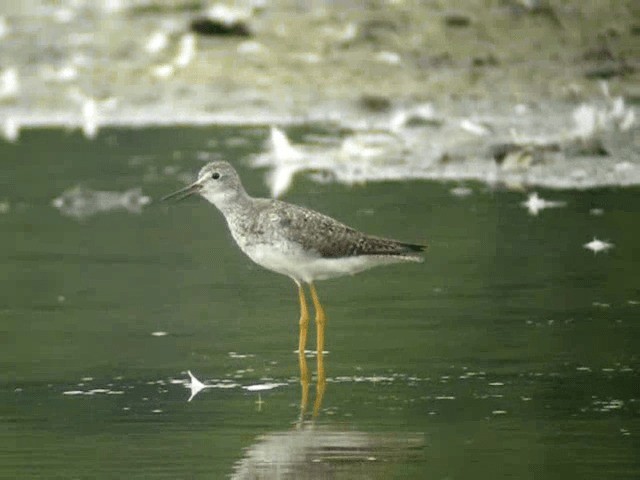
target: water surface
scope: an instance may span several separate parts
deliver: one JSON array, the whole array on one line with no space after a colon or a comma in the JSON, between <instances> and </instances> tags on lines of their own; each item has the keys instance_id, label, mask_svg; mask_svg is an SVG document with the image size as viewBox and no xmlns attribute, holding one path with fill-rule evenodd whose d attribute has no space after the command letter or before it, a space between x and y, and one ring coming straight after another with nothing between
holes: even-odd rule
<instances>
[{"instance_id":1,"label":"water surface","mask_svg":"<svg viewBox=\"0 0 640 480\"><path fill-rule=\"evenodd\" d=\"M0 279L0 445L1 478L266 478L307 478L533 478L630 479L640 477L639 291L637 252L639 189L537 192L567 205L532 216L520 205L527 195L468 183L471 194L462 198L450 193L459 183L387 182L349 187L298 177L285 199L323 211L367 232L431 245L424 264L387 267L317 285L328 314L325 397L317 418L300 417L301 388L296 354L298 309L294 283L255 266L235 248L221 216L203 200L194 198L177 204L157 203L159 197L183 185L208 159L225 158L237 166L249 192L266 196L264 172L249 168L251 155L261 152L267 129L184 128L178 129L103 130L95 141L60 131L26 131L16 145L0 144L4 173L0 178L2 275ZM66 216L50 202L77 184L90 191L123 192L138 186L152 201L137 213L123 205L79 216ZM188 369L209 386L189 403ZM595 236L616 245L610 251L595 254L582 246ZM280 384L268 390L250 391L246 386Z\"/></svg>"}]
</instances>

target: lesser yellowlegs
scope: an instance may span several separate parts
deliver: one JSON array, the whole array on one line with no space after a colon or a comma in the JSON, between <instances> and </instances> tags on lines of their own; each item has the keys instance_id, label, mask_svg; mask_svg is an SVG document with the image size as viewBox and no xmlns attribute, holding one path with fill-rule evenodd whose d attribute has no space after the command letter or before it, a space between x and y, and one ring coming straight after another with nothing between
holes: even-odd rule
<instances>
[{"instance_id":1,"label":"lesser yellowlegs","mask_svg":"<svg viewBox=\"0 0 640 480\"><path fill-rule=\"evenodd\" d=\"M332 218L305 208L273 199L253 198L247 194L236 171L228 162L211 162L201 169L194 183L164 198L184 197L197 193L215 205L223 214L234 239L242 251L256 263L265 268L290 277L297 284L300 307L298 352L302 387L301 420L304 416L308 397L309 376L305 355L309 316L303 284L308 284L315 310L315 319L317 334L317 390L313 414L317 415L321 405L326 381L323 359L326 316L317 294L313 281L354 274L375 266L401 262L420 262L425 246L372 236L360 232Z\"/></svg>"},{"instance_id":2,"label":"lesser yellowlegs","mask_svg":"<svg viewBox=\"0 0 640 480\"><path fill-rule=\"evenodd\" d=\"M315 310L315 319L317 330L317 352L320 357L324 349L325 312L319 300L313 281L327 279L360 272L375 266L403 262L420 262L426 246L368 235L358 231L332 218L312 210L273 199L253 198L245 190L235 169L228 162L218 161L207 164L201 169L195 182L188 186L163 198L184 197L198 193L219 209L225 217L232 236L242 251L256 263L267 269L290 277L297 284L300 307L299 355L304 356L309 318L303 283L308 284Z\"/></svg>"}]
</instances>

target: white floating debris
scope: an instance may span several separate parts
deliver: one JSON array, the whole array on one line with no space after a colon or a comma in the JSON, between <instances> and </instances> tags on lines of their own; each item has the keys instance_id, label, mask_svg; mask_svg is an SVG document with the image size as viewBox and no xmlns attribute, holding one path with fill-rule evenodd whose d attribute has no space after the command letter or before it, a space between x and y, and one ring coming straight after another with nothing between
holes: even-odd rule
<instances>
[{"instance_id":1,"label":"white floating debris","mask_svg":"<svg viewBox=\"0 0 640 480\"><path fill-rule=\"evenodd\" d=\"M207 384L206 387L207 388L230 389L240 387L240 384L233 382L225 380L225 381L214 384Z\"/></svg>"},{"instance_id":2,"label":"white floating debris","mask_svg":"<svg viewBox=\"0 0 640 480\"><path fill-rule=\"evenodd\" d=\"M443 123L442 119L437 117L433 105L430 103L424 103L408 109L401 109L397 111L391 116L389 128L393 132L399 132L405 127L411 125L416 125L427 124L438 125Z\"/></svg>"},{"instance_id":3,"label":"white floating debris","mask_svg":"<svg viewBox=\"0 0 640 480\"><path fill-rule=\"evenodd\" d=\"M607 96L608 106L599 108L593 105L583 104L576 108L573 113L573 118L575 126L572 134L577 138L584 140L590 139L600 132L606 130L616 129L620 131L628 131L635 123L635 110L631 107L627 107L623 97L618 97L612 98L608 96L608 92L604 92Z\"/></svg>"},{"instance_id":4,"label":"white floating debris","mask_svg":"<svg viewBox=\"0 0 640 480\"><path fill-rule=\"evenodd\" d=\"M530 194L527 200L520 205L525 207L531 215L537 216L539 212L545 209L550 208L555 208L562 207L566 206L566 202L560 201L552 201L546 200L538 196L537 192Z\"/></svg>"},{"instance_id":5,"label":"white floating debris","mask_svg":"<svg viewBox=\"0 0 640 480\"><path fill-rule=\"evenodd\" d=\"M19 137L21 128L20 123L16 118L12 117L6 117L2 124L2 134L3 138L9 142L13 143L17 141Z\"/></svg>"},{"instance_id":6,"label":"white floating debris","mask_svg":"<svg viewBox=\"0 0 640 480\"><path fill-rule=\"evenodd\" d=\"M339 157L346 162L353 162L352 168L357 171L351 174L357 173L360 178L365 170L378 168L373 163L380 162L392 162L401 161L403 157L404 145L403 141L396 135L384 132L361 132L346 137L343 141L340 148Z\"/></svg>"},{"instance_id":7,"label":"white floating debris","mask_svg":"<svg viewBox=\"0 0 640 480\"><path fill-rule=\"evenodd\" d=\"M491 414L496 415L502 415L507 414L507 411L505 410L495 410L491 412L493 413Z\"/></svg>"},{"instance_id":8,"label":"white floating debris","mask_svg":"<svg viewBox=\"0 0 640 480\"><path fill-rule=\"evenodd\" d=\"M627 131L631 129L631 128L635 123L635 110L631 109L629 109L625 116L619 121L619 127L621 131Z\"/></svg>"},{"instance_id":9,"label":"white floating debris","mask_svg":"<svg viewBox=\"0 0 640 480\"><path fill-rule=\"evenodd\" d=\"M462 186L458 186L460 187L456 187L452 188L449 192L454 196L461 198L467 197L473 193L473 190L470 188Z\"/></svg>"},{"instance_id":10,"label":"white floating debris","mask_svg":"<svg viewBox=\"0 0 640 480\"><path fill-rule=\"evenodd\" d=\"M611 108L608 113L609 117L614 124L614 125L618 127L620 131L627 131L635 124L635 113L633 108L627 108L623 97L617 97L612 100Z\"/></svg>"},{"instance_id":11,"label":"white floating debris","mask_svg":"<svg viewBox=\"0 0 640 480\"><path fill-rule=\"evenodd\" d=\"M53 17L57 22L62 23L69 23L74 19L76 15L75 11L70 8L59 8L53 11Z\"/></svg>"},{"instance_id":12,"label":"white floating debris","mask_svg":"<svg viewBox=\"0 0 640 480\"><path fill-rule=\"evenodd\" d=\"M275 389L275 388L286 385L285 383L266 383L262 384L258 384L241 387L244 389L248 391L262 391Z\"/></svg>"},{"instance_id":13,"label":"white floating debris","mask_svg":"<svg viewBox=\"0 0 640 480\"><path fill-rule=\"evenodd\" d=\"M150 197L143 195L140 187L133 188L124 192L96 191L84 188L80 186L76 186L64 192L58 197L52 200L52 205L59 210L64 215L80 219L86 218L96 214L121 209L131 213L141 213L142 207L150 203Z\"/></svg>"},{"instance_id":14,"label":"white floating debris","mask_svg":"<svg viewBox=\"0 0 640 480\"><path fill-rule=\"evenodd\" d=\"M126 2L122 0L101 0L102 5L101 6L103 11L109 14L114 14L119 13L125 10L127 3L131 2Z\"/></svg>"},{"instance_id":15,"label":"white floating debris","mask_svg":"<svg viewBox=\"0 0 640 480\"><path fill-rule=\"evenodd\" d=\"M162 331L155 331L150 334L153 336L158 337L162 337L168 335L168 332Z\"/></svg>"},{"instance_id":16,"label":"white floating debris","mask_svg":"<svg viewBox=\"0 0 640 480\"><path fill-rule=\"evenodd\" d=\"M380 51L374 56L375 60L379 62L384 63L391 65L397 65L401 63L401 57L398 53L389 51Z\"/></svg>"},{"instance_id":17,"label":"white floating debris","mask_svg":"<svg viewBox=\"0 0 640 480\"><path fill-rule=\"evenodd\" d=\"M161 409L155 409L151 411L153 412L151 413L157 413L155 414L162 413L163 413L163 410Z\"/></svg>"},{"instance_id":18,"label":"white floating debris","mask_svg":"<svg viewBox=\"0 0 640 480\"><path fill-rule=\"evenodd\" d=\"M349 42L353 40L357 37L358 33L358 25L353 22L347 24L345 28L342 32L340 37L340 41L345 42Z\"/></svg>"},{"instance_id":19,"label":"white floating debris","mask_svg":"<svg viewBox=\"0 0 640 480\"><path fill-rule=\"evenodd\" d=\"M241 354L231 351L233 352L228 352L228 356L231 358L240 359L249 358L255 356L252 354Z\"/></svg>"},{"instance_id":20,"label":"white floating debris","mask_svg":"<svg viewBox=\"0 0 640 480\"><path fill-rule=\"evenodd\" d=\"M75 396L81 396L79 395L87 396L91 396L104 394L109 395L123 395L125 391L117 390L113 390L109 388L96 388L89 390L72 390L64 391L62 395ZM83 386L85 384L80 383L79 386Z\"/></svg>"},{"instance_id":21,"label":"white floating debris","mask_svg":"<svg viewBox=\"0 0 640 480\"><path fill-rule=\"evenodd\" d=\"M514 112L518 115L524 115L528 113L530 109L529 109L528 105L520 103L514 106Z\"/></svg>"},{"instance_id":22,"label":"white floating debris","mask_svg":"<svg viewBox=\"0 0 640 480\"><path fill-rule=\"evenodd\" d=\"M116 108L118 104L118 100L114 97L110 97L102 100L98 100L87 95L78 88L74 87L69 90L69 98L78 103L81 109L80 122L80 126L85 136L90 139L95 138L98 132L100 121L100 112L112 110Z\"/></svg>"},{"instance_id":23,"label":"white floating debris","mask_svg":"<svg viewBox=\"0 0 640 480\"><path fill-rule=\"evenodd\" d=\"M626 161L622 161L624 162L619 162L614 165L614 170L619 173L631 171L636 166L630 162Z\"/></svg>"},{"instance_id":24,"label":"white floating debris","mask_svg":"<svg viewBox=\"0 0 640 480\"><path fill-rule=\"evenodd\" d=\"M217 3L211 7L206 11L206 15L209 19L216 20L227 25L232 25L240 23L246 23L251 17L253 12L252 9L239 7L240 6L229 6L221 3Z\"/></svg>"},{"instance_id":25,"label":"white floating debris","mask_svg":"<svg viewBox=\"0 0 640 480\"><path fill-rule=\"evenodd\" d=\"M305 349L304 354L307 357L312 357L317 356L317 352L318 351L314 350ZM323 355L328 355L330 352L326 350L323 350ZM292 353L299 354L299 350L297 349Z\"/></svg>"},{"instance_id":26,"label":"white floating debris","mask_svg":"<svg viewBox=\"0 0 640 480\"><path fill-rule=\"evenodd\" d=\"M72 81L76 79L78 75L78 72L76 67L72 65L67 65L56 69L52 67L48 66L43 68L42 75L45 80L50 81L61 83L64 83Z\"/></svg>"},{"instance_id":27,"label":"white floating debris","mask_svg":"<svg viewBox=\"0 0 640 480\"><path fill-rule=\"evenodd\" d=\"M319 54L312 52L306 52L304 53L294 54L294 58L296 58L305 63L310 64L317 64L321 62L322 58Z\"/></svg>"},{"instance_id":28,"label":"white floating debris","mask_svg":"<svg viewBox=\"0 0 640 480\"><path fill-rule=\"evenodd\" d=\"M96 137L99 129L98 106L96 100L91 98L86 98L82 105L82 130L85 137L92 139Z\"/></svg>"},{"instance_id":29,"label":"white floating debris","mask_svg":"<svg viewBox=\"0 0 640 480\"><path fill-rule=\"evenodd\" d=\"M19 94L20 90L20 83L17 69L12 67L4 70L0 75L0 100L6 100L15 98Z\"/></svg>"},{"instance_id":30,"label":"white floating debris","mask_svg":"<svg viewBox=\"0 0 640 480\"><path fill-rule=\"evenodd\" d=\"M263 44L256 41L248 40L250 41L245 41L240 43L237 47L237 52L241 54L245 54L249 55L254 54L258 54L264 52L266 49Z\"/></svg>"},{"instance_id":31,"label":"white floating debris","mask_svg":"<svg viewBox=\"0 0 640 480\"><path fill-rule=\"evenodd\" d=\"M266 179L272 196L277 197L282 195L291 185L296 174L303 171L310 172L310 177L315 181L325 183L336 181L349 185L362 184L369 180L391 180L406 177L408 142L406 136L382 130L370 130L358 131L343 138L338 147L336 141L328 147L324 144L319 145L293 145L282 131L274 127L267 152L254 156L252 163L254 167L270 167ZM415 169L411 171L411 177L422 177Z\"/></svg>"},{"instance_id":32,"label":"white floating debris","mask_svg":"<svg viewBox=\"0 0 640 480\"><path fill-rule=\"evenodd\" d=\"M593 208L589 210L589 212L590 214L596 216L600 216L604 214L604 209L600 208Z\"/></svg>"},{"instance_id":33,"label":"white floating debris","mask_svg":"<svg viewBox=\"0 0 640 480\"><path fill-rule=\"evenodd\" d=\"M89 390L89 391L85 393L89 394L104 393L107 393L111 390L107 389L101 388L97 388L95 389Z\"/></svg>"},{"instance_id":34,"label":"white floating debris","mask_svg":"<svg viewBox=\"0 0 640 480\"><path fill-rule=\"evenodd\" d=\"M594 236L593 240L583 245L583 247L592 251L596 254L602 251L607 251L615 246L614 244L604 241L598 239Z\"/></svg>"},{"instance_id":35,"label":"white floating debris","mask_svg":"<svg viewBox=\"0 0 640 480\"><path fill-rule=\"evenodd\" d=\"M293 146L284 132L280 129L276 127L271 127L270 134L269 145L272 152L278 159L285 160L296 160L301 159L304 155L301 150Z\"/></svg>"},{"instance_id":36,"label":"white floating debris","mask_svg":"<svg viewBox=\"0 0 640 480\"><path fill-rule=\"evenodd\" d=\"M188 66L195 57L196 51L196 38L194 34L184 34L180 39L178 53L174 61L175 66L182 68Z\"/></svg>"},{"instance_id":37,"label":"white floating debris","mask_svg":"<svg viewBox=\"0 0 640 480\"><path fill-rule=\"evenodd\" d=\"M8 35L9 31L9 27L7 23L6 19L4 16L0 16L0 39L1 39L7 35Z\"/></svg>"},{"instance_id":38,"label":"white floating debris","mask_svg":"<svg viewBox=\"0 0 640 480\"><path fill-rule=\"evenodd\" d=\"M596 407L597 411L604 412L608 412L622 409L624 406L624 401L617 399L608 399L606 400L596 400L592 403Z\"/></svg>"},{"instance_id":39,"label":"white floating debris","mask_svg":"<svg viewBox=\"0 0 640 480\"><path fill-rule=\"evenodd\" d=\"M145 44L144 48L147 53L152 54L156 54L162 51L168 46L169 40L167 33L160 31L155 31L149 38Z\"/></svg>"},{"instance_id":40,"label":"white floating debris","mask_svg":"<svg viewBox=\"0 0 640 480\"><path fill-rule=\"evenodd\" d=\"M270 132L269 147L270 153L274 167L269 173L267 177L267 182L270 188L272 197L277 198L290 188L293 178L299 167L296 163L304 157L303 151L293 146L284 132L276 127L272 127Z\"/></svg>"},{"instance_id":41,"label":"white floating debris","mask_svg":"<svg viewBox=\"0 0 640 480\"><path fill-rule=\"evenodd\" d=\"M485 125L479 122L468 119L465 119L460 122L460 127L464 130L468 132L477 136L485 136L491 133L490 129Z\"/></svg>"},{"instance_id":42,"label":"white floating debris","mask_svg":"<svg viewBox=\"0 0 640 480\"><path fill-rule=\"evenodd\" d=\"M341 29L330 27L324 30L329 36L334 36L337 41L343 43L347 43L353 41L357 37L358 31L358 27L356 23L350 22Z\"/></svg>"},{"instance_id":43,"label":"white floating debris","mask_svg":"<svg viewBox=\"0 0 640 480\"><path fill-rule=\"evenodd\" d=\"M170 64L164 64L153 67L151 71L154 76L158 78L165 79L171 77L175 72L175 67Z\"/></svg>"},{"instance_id":44,"label":"white floating debris","mask_svg":"<svg viewBox=\"0 0 640 480\"><path fill-rule=\"evenodd\" d=\"M573 111L573 120L575 125L573 133L575 137L585 140L591 138L596 132L598 128L598 117L596 108L590 105L582 104Z\"/></svg>"},{"instance_id":45,"label":"white floating debris","mask_svg":"<svg viewBox=\"0 0 640 480\"><path fill-rule=\"evenodd\" d=\"M189 386L191 393L190 398L189 396L188 402L190 402L199 392L208 387L201 382L188 370L188 374L190 378L190 382Z\"/></svg>"}]
</instances>

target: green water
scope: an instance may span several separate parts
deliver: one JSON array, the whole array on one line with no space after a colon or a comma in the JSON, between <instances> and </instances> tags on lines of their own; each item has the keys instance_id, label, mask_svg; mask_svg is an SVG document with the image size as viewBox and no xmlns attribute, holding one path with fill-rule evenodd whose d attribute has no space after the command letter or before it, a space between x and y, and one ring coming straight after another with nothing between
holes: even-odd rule
<instances>
[{"instance_id":1,"label":"green water","mask_svg":"<svg viewBox=\"0 0 640 480\"><path fill-rule=\"evenodd\" d=\"M17 145L1 144L0 213L0 478L272 478L279 478L588 479L636 479L640 477L640 287L638 261L640 197L638 189L539 193L568 203L564 208L546 210L533 218L520 205L525 195L472 184L473 194L461 199L450 194L453 185L428 182L384 183L353 187L314 183L300 175L285 199L323 211L368 232L431 245L425 264L393 266L317 284L327 311L327 389L318 419L300 418L300 391L297 355L297 297L292 281L255 266L235 248L219 213L197 197L177 204L150 203L139 215L119 209L78 219L62 215L50 201L77 183L99 191L123 191L139 185L154 201L184 184L180 175L194 175L206 158L225 158L237 165L249 192L265 196L264 173L247 167L250 155L260 152L267 130L187 129L104 130L94 142L61 131L26 131ZM188 403L187 369L211 386ZM615 243L613 250L595 255L581 246L595 236ZM258 393L241 387L278 382L281 386ZM591 208L603 208L603 215L590 214Z\"/></svg>"}]
</instances>

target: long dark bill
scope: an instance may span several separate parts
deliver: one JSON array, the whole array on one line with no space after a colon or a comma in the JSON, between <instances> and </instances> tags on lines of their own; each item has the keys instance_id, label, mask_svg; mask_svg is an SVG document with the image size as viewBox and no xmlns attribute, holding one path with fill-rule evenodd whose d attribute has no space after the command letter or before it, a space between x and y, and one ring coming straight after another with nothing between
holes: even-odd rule
<instances>
[{"instance_id":1,"label":"long dark bill","mask_svg":"<svg viewBox=\"0 0 640 480\"><path fill-rule=\"evenodd\" d=\"M184 188L163 197L160 201L164 201L175 198L176 201L179 201L192 195L199 192L203 186L196 182Z\"/></svg>"}]
</instances>

